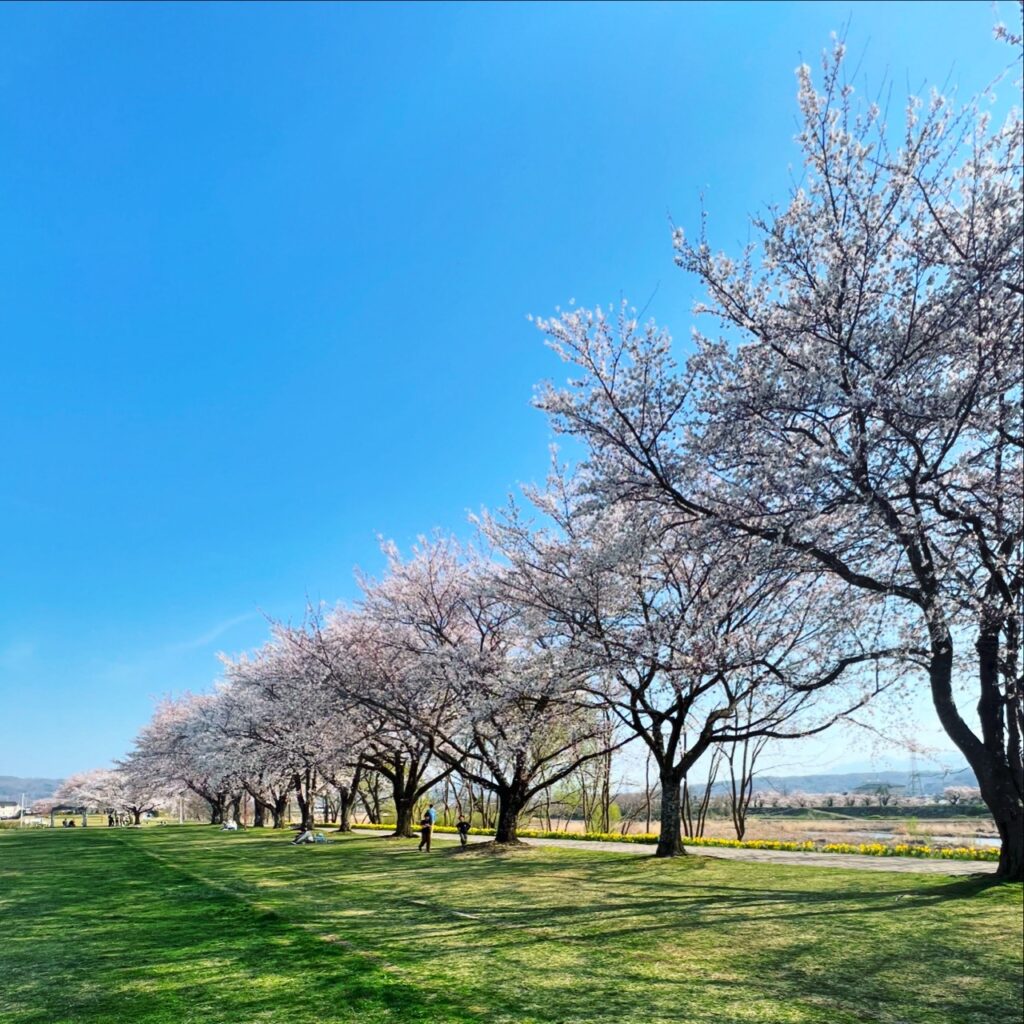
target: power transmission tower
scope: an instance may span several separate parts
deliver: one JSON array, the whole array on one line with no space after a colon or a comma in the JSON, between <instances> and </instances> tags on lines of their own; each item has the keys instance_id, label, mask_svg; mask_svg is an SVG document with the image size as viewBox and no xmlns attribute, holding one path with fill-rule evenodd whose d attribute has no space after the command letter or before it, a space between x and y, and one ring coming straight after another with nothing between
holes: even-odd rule
<instances>
[{"instance_id":1,"label":"power transmission tower","mask_svg":"<svg viewBox=\"0 0 1024 1024\"><path fill-rule=\"evenodd\" d=\"M916 751L912 749L910 753L910 773L906 793L906 797L924 797L923 787L918 768Z\"/></svg>"}]
</instances>

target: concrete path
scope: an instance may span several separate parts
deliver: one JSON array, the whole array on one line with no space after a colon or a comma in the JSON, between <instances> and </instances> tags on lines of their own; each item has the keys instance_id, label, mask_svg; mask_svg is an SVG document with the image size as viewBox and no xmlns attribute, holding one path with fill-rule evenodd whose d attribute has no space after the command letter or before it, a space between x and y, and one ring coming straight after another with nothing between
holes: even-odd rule
<instances>
[{"instance_id":1,"label":"concrete path","mask_svg":"<svg viewBox=\"0 0 1024 1024\"><path fill-rule=\"evenodd\" d=\"M790 865L882 871L956 875L995 873L997 862L931 859L908 857L881 857L847 854L833 854L744 849L720 847L690 847L690 852L703 856L745 861L758 861ZM646 844L575 840L543 839L525 839L524 843L531 846L578 849L649 856L653 854L653 846ZM433 844L458 842L457 836L449 834L434 834ZM490 841L487 836L469 836L470 843L482 843ZM355 832L367 836L383 834L377 830L363 830L356 828Z\"/></svg>"}]
</instances>

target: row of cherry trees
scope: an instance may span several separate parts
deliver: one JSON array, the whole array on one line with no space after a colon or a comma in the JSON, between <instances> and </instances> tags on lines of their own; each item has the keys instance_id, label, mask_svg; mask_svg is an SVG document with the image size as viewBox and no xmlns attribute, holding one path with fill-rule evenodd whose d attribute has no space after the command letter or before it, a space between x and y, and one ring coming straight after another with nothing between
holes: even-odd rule
<instances>
[{"instance_id":1,"label":"row of cherry trees","mask_svg":"<svg viewBox=\"0 0 1024 1024\"><path fill-rule=\"evenodd\" d=\"M695 333L696 353L683 366L674 362L668 333L629 315L573 310L539 325L576 374L568 388L546 387L539 400L561 430L587 445L588 493L594 502L638 508L666 523L713 523L758 545L788 552L794 572L815 571L861 595L884 598L896 612L887 629L924 668L938 720L972 768L1002 838L999 875L1020 880L1024 871L1024 703L1020 659L1022 612L1022 296L1022 124L1019 109L997 124L983 101L957 111L937 94L926 107L912 101L897 145L878 105L858 107L843 76L842 46L824 60L824 88L818 93L805 66L799 71L804 169L787 205L754 220L755 239L737 259L712 251L703 231L695 241L675 231L676 263L704 284L713 333Z\"/></svg>"},{"instance_id":2,"label":"row of cherry trees","mask_svg":"<svg viewBox=\"0 0 1024 1024\"><path fill-rule=\"evenodd\" d=\"M37 801L32 810L48 813L52 807L62 805L77 806L112 814L130 821L135 825L140 825L142 815L166 805L165 785L121 768L97 769L73 774L64 780L50 799Z\"/></svg>"},{"instance_id":3,"label":"row of cherry trees","mask_svg":"<svg viewBox=\"0 0 1024 1024\"><path fill-rule=\"evenodd\" d=\"M254 801L257 822L281 823L285 802L294 795L306 827L313 824L316 796L325 784L338 794L341 828L347 827L361 778L374 774L390 785L398 836L411 834L415 804L449 777L494 797L498 842L515 842L518 821L537 797L630 740L644 743L658 767L662 794L660 855L681 853L681 791L692 768L710 749L756 737L802 736L822 730L894 682L895 650L878 644L884 601L851 600L849 588L788 565L784 554L706 524L667 523L625 506L591 509L581 482L554 477L548 490L533 495L537 524L516 506L480 521L480 544L470 548L445 535L422 541L407 559L387 545L387 571L380 580L363 579L360 603L311 616L301 627L278 627L262 650L225 663L223 679L213 693L162 704L124 765L128 774L156 785L185 786L210 803L212 821L237 814L243 793Z\"/></svg>"},{"instance_id":4,"label":"row of cherry trees","mask_svg":"<svg viewBox=\"0 0 1024 1024\"><path fill-rule=\"evenodd\" d=\"M538 325L574 373L567 386L547 385L537 399L557 429L583 442L587 455L572 471L555 466L545 487L480 520L474 548L437 535L405 557L389 545L384 576L363 580L358 604L314 615L300 628L278 627L263 650L227 664L216 692L162 705L127 762L132 771L185 785L208 801L216 818L245 792L275 821L293 792L308 826L315 792L326 781L341 794L343 821L364 772L389 782L401 835L410 831L415 802L443 780L456 778L497 800L497 841L514 842L518 818L534 797L630 740L643 746L657 767L661 794L661 856L680 853L680 792L700 758L716 748L735 758L763 741L818 733L887 690L908 700L913 679L926 677L939 719L972 768L1002 837L1000 876L1020 879L1024 864L1020 648L1022 584L1021 338L1022 268L1020 116L997 126L974 106L955 112L942 98L910 106L898 145L877 106L856 107L842 76L842 48L824 60L824 87L818 93L806 68L799 70L804 172L787 205L754 221L758 239L735 261L675 231L676 262L706 285L715 334L696 334L693 357L678 364L668 332L622 308L616 313L572 309ZM955 698L971 680L978 715L975 727Z\"/></svg>"}]
</instances>

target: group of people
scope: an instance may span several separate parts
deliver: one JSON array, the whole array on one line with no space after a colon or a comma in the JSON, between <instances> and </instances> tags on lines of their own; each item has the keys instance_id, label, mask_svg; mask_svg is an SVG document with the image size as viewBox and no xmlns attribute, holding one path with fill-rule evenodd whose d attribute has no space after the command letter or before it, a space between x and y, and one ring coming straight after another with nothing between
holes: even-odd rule
<instances>
[{"instance_id":1,"label":"group of people","mask_svg":"<svg viewBox=\"0 0 1024 1024\"><path fill-rule=\"evenodd\" d=\"M66 828L71 827L76 827L77 822L73 819L66 818L62 820L62 827Z\"/></svg>"},{"instance_id":2,"label":"group of people","mask_svg":"<svg viewBox=\"0 0 1024 1024\"><path fill-rule=\"evenodd\" d=\"M430 804L419 824L420 826L421 839L418 850L430 852L432 833L438 815L433 804ZM467 845L470 828L470 822L460 813L456 826L462 848Z\"/></svg>"},{"instance_id":3,"label":"group of people","mask_svg":"<svg viewBox=\"0 0 1024 1024\"><path fill-rule=\"evenodd\" d=\"M417 850L430 852L432 833L438 817L434 804L430 804L419 823L421 840ZM322 833L309 829L300 829L292 841L292 845L302 845L327 842L326 836ZM467 847L471 824L461 812L455 826L462 847ZM220 827L221 831L239 831L239 824L233 819L228 819ZM64 826L75 825L74 821L64 820Z\"/></svg>"}]
</instances>

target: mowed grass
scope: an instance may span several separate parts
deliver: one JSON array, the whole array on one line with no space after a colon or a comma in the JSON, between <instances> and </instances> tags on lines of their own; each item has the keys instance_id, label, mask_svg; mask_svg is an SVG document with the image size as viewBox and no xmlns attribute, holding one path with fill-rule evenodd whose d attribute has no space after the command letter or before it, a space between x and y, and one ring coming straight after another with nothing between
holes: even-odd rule
<instances>
[{"instance_id":1,"label":"mowed grass","mask_svg":"<svg viewBox=\"0 0 1024 1024\"><path fill-rule=\"evenodd\" d=\"M190 826L130 830L59 830L0 833L0 1020L5 1024L254 1024L258 1022L484 1022L528 1024L729 1024L743 1022L842 1024L1000 1024L1022 1020L1022 887L992 885L983 879L794 867L690 857L667 863L630 854L536 848L502 856L437 842L431 855L418 854L414 842L348 836L324 846L291 847L288 834L257 831L235 834Z\"/></svg>"}]
</instances>

